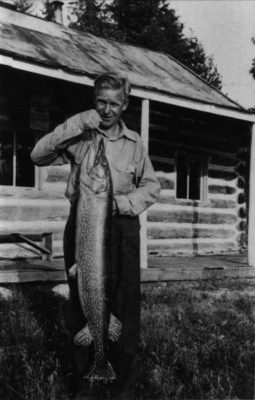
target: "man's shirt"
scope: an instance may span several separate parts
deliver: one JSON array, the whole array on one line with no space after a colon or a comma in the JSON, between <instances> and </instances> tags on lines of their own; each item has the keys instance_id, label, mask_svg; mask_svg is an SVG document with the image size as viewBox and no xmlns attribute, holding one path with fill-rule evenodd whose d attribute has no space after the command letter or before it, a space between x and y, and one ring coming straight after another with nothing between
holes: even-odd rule
<instances>
[{"instance_id":1,"label":"man's shirt","mask_svg":"<svg viewBox=\"0 0 255 400\"><path fill-rule=\"evenodd\" d=\"M32 152L31 157L35 164L39 166L43 166L52 164L59 165L71 162L71 171L67 186L66 195L72 203L79 197L79 177L81 164L88 156L88 151L92 141L91 136L93 134L96 141L104 139L106 154L109 164L112 177L114 198L117 204L119 214L134 216L139 214L155 202L158 198L160 190L160 185L157 179L150 160L139 135L135 132L127 128L123 121L119 120L119 127L117 136L109 139L101 129L91 131L86 128L86 111L75 115L67 120L62 124L56 127L53 132L46 135L37 143Z\"/></svg>"}]
</instances>

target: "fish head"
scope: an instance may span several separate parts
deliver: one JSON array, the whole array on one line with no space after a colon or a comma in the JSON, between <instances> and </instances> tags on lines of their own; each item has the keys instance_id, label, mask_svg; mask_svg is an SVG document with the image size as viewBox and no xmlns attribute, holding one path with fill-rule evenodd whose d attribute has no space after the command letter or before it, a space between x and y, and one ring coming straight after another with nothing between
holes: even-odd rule
<instances>
[{"instance_id":1,"label":"fish head","mask_svg":"<svg viewBox=\"0 0 255 400\"><path fill-rule=\"evenodd\" d=\"M81 179L84 185L89 188L92 192L96 194L104 192L109 192L111 189L111 177L109 164L105 152L105 148L103 139L101 139L99 143L97 151L96 151L92 166L88 167L87 170L86 176Z\"/></svg>"}]
</instances>

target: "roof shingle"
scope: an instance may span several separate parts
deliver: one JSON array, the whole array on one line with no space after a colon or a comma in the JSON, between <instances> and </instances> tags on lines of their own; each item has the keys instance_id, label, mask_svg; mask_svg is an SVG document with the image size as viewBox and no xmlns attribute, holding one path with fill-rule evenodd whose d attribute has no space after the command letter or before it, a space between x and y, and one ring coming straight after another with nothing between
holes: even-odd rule
<instances>
[{"instance_id":1,"label":"roof shingle","mask_svg":"<svg viewBox=\"0 0 255 400\"><path fill-rule=\"evenodd\" d=\"M126 44L98 37L88 33L81 32L33 17L9 10L0 13L0 54L9 55L15 58L46 66L57 68L73 73L93 77L107 70L115 70L128 76L132 84L136 87L183 98L227 108L242 110L242 107L208 84L188 69L172 58L165 54Z\"/></svg>"}]
</instances>

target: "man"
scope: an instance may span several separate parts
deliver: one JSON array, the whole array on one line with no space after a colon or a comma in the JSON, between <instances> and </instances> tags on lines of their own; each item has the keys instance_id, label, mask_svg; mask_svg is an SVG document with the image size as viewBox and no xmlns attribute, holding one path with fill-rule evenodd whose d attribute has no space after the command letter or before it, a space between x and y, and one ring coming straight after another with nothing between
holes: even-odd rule
<instances>
[{"instance_id":1,"label":"man","mask_svg":"<svg viewBox=\"0 0 255 400\"><path fill-rule=\"evenodd\" d=\"M117 376L115 387L116 391L122 387L130 371L134 366L140 332L140 265L139 220L138 215L156 201L159 195L160 187L150 161L140 138L138 134L128 129L121 119L121 113L127 109L130 90L130 84L126 79L114 73L105 73L96 79L94 85L94 97L95 109L83 112L70 118L38 142L31 155L32 159L38 166L71 162L71 169L66 194L72 204L64 235L64 254L69 286L72 311L72 318L73 356L74 375L76 379L76 389L80 390L83 375L89 371L93 354L93 347L82 346L86 340L82 335L82 328L85 324L78 296L76 279L72 278L70 271L75 262L75 236L77 199L79 195L79 176L81 164L87 156L89 147L91 143L91 131L98 143L103 137L107 157L111 172L113 187L113 208L111 248L112 266L112 277L116 291L111 302L112 311L122 323L121 334L117 342L109 342L109 357Z\"/></svg>"}]
</instances>

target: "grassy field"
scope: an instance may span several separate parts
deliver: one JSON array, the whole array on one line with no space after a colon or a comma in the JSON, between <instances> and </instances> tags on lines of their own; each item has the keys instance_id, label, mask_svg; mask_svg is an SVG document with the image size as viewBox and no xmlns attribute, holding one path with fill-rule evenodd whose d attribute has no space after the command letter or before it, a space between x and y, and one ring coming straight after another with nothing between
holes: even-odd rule
<instances>
[{"instance_id":1,"label":"grassy field","mask_svg":"<svg viewBox=\"0 0 255 400\"><path fill-rule=\"evenodd\" d=\"M131 400L204 399L254 399L254 373L255 293L255 281L227 280L189 284L148 284L142 286L142 338L139 353L141 365L141 372ZM66 400L70 398L69 386L70 376L69 353L69 336L66 323L66 316L68 312L68 301L49 290L49 285L27 285L12 287L12 299L0 298L0 400Z\"/></svg>"}]
</instances>

